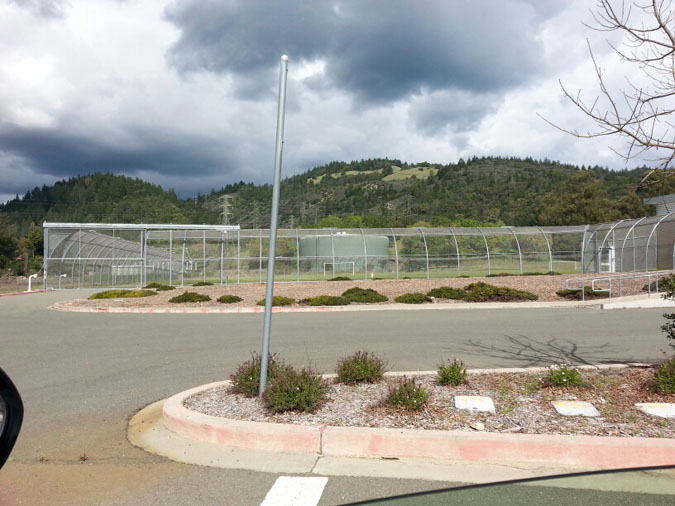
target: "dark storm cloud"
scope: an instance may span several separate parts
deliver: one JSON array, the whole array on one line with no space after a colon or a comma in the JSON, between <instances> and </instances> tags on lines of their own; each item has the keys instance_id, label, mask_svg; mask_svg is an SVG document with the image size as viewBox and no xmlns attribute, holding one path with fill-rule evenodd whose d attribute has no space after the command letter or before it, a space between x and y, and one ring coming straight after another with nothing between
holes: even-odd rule
<instances>
[{"instance_id":1,"label":"dark storm cloud","mask_svg":"<svg viewBox=\"0 0 675 506\"><path fill-rule=\"evenodd\" d=\"M62 0L9 0L9 2L30 11L35 16L43 18L52 18L59 19L64 17L64 13L67 3Z\"/></svg>"},{"instance_id":2,"label":"dark storm cloud","mask_svg":"<svg viewBox=\"0 0 675 506\"><path fill-rule=\"evenodd\" d=\"M0 150L24 161L25 166L35 173L64 177L96 171L118 173L134 176L138 173L159 173L169 176L185 176L191 179L206 177L217 172L226 173L228 167L237 166L232 160L224 160L222 154L214 151L223 143L201 138L171 135L146 131L134 131L134 143L125 145L106 143L104 134L90 137L53 130L14 127L0 129Z\"/></svg>"},{"instance_id":3,"label":"dark storm cloud","mask_svg":"<svg viewBox=\"0 0 675 506\"><path fill-rule=\"evenodd\" d=\"M542 49L536 38L537 25L557 8L554 2L500 1L429 1L389 0L322 2L306 2L298 0L286 2L191 0L180 0L165 10L165 17L182 32L169 54L169 61L181 74L202 71L233 74L242 93L259 94L257 75L274 65L282 52L288 53L293 61L325 59L326 75L332 85L354 94L362 101L377 103L389 102L428 90L453 88L483 92L499 90L522 83L536 73L542 56Z\"/></svg>"},{"instance_id":4,"label":"dark storm cloud","mask_svg":"<svg viewBox=\"0 0 675 506\"><path fill-rule=\"evenodd\" d=\"M430 135L441 133L447 128L466 131L476 128L484 116L496 110L500 102L500 98L491 94L480 94L454 90L444 90L414 101L410 108L410 117L416 129Z\"/></svg>"}]
</instances>

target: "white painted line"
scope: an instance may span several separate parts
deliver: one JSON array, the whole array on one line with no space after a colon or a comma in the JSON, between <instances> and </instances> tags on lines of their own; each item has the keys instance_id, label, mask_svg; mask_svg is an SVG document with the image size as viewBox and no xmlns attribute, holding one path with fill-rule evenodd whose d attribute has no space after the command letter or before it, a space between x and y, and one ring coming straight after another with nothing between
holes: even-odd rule
<instances>
[{"instance_id":1,"label":"white painted line","mask_svg":"<svg viewBox=\"0 0 675 506\"><path fill-rule=\"evenodd\" d=\"M260 506L316 506L321 498L324 488L328 480L328 477L294 477L282 476L277 479Z\"/></svg>"}]
</instances>

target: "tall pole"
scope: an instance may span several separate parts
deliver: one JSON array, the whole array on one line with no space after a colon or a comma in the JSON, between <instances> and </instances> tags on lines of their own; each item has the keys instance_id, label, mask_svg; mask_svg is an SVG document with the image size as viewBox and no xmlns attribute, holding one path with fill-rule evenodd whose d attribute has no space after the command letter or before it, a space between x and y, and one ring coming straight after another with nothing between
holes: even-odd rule
<instances>
[{"instance_id":1,"label":"tall pole","mask_svg":"<svg viewBox=\"0 0 675 506\"><path fill-rule=\"evenodd\" d=\"M262 396L266 387L270 341L271 313L273 298L273 294L277 229L282 157L285 109L286 95L286 84L289 58L282 54L280 64L279 97L278 106L276 140L274 180L270 227L270 238L266 288L266 292L262 348L259 396Z\"/></svg>"}]
</instances>

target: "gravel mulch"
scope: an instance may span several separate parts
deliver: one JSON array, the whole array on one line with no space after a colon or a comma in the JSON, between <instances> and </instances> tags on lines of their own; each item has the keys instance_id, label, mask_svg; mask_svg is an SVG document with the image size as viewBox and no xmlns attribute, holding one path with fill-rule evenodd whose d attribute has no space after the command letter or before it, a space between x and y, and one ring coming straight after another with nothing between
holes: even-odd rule
<instances>
[{"instance_id":1,"label":"gravel mulch","mask_svg":"<svg viewBox=\"0 0 675 506\"><path fill-rule=\"evenodd\" d=\"M230 392L229 387L220 387L204 391L185 400L186 408L214 416L253 421L287 423L317 426L325 425L448 430L472 430L481 422L485 431L503 433L549 434L675 438L675 420L648 416L633 406L638 402L675 402L675 394L663 395L654 393L650 386L653 369L632 367L622 369L583 371L587 386L566 389L547 386L541 373L493 373L469 374L466 384L455 387L438 385L434 375L416 376L416 380L432 393L426 408L418 412L410 412L385 406L383 401L389 389L396 385L398 378L388 376L381 383L350 386L329 380L329 392L323 406L314 413L294 413L272 414L267 412L258 398L250 398ZM557 414L552 405L552 400L579 400L591 402L602 413L600 417L567 417ZM479 395L492 397L496 408L496 413L474 413L454 408L454 395Z\"/></svg>"},{"instance_id":2,"label":"gravel mulch","mask_svg":"<svg viewBox=\"0 0 675 506\"><path fill-rule=\"evenodd\" d=\"M462 278L398 280L374 280L321 282L275 283L274 295L289 297L299 300L320 295L340 295L346 290L355 286L374 289L390 298L388 304L394 303L394 298L405 293L419 292L425 293L434 288L446 286L457 288L462 288L471 283L481 281L494 285L528 291L537 295L540 301L564 301L555 292L565 288L565 279L589 277L581 275L545 275L541 276L517 276ZM159 292L155 296L127 299L77 300L69 302L70 306L99 308L112 307L167 308L188 307L251 307L265 297L265 284L240 284L242 285L204 286L194 287L190 286L178 287L174 290ZM210 302L177 304L169 303L169 299L184 292L189 291L211 296ZM639 279L623 281L622 291L623 295L645 294L642 288L647 281ZM244 300L233 304L221 304L215 299L226 294L237 295ZM436 302L465 304L462 302L440 299ZM613 296L619 296L618 285L614 291Z\"/></svg>"}]
</instances>

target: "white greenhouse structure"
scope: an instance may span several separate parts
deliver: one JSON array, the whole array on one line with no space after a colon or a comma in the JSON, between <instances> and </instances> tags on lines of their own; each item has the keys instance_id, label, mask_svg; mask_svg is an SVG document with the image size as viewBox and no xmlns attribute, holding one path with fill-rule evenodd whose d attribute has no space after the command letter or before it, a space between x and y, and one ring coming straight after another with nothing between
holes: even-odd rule
<instances>
[{"instance_id":1,"label":"white greenhouse structure","mask_svg":"<svg viewBox=\"0 0 675 506\"><path fill-rule=\"evenodd\" d=\"M559 273L566 274L615 272L645 272L673 268L673 242L675 238L675 215L659 216L592 225L553 227L401 228L366 229L278 229L275 282L323 280L343 275L353 279L374 279L440 278L497 274ZM151 282L184 285L200 281L222 284L260 283L266 281L268 248L270 231L265 229L240 229L236 226L211 225L52 223L45 222L44 226L44 288L124 287L143 286Z\"/></svg>"}]
</instances>

